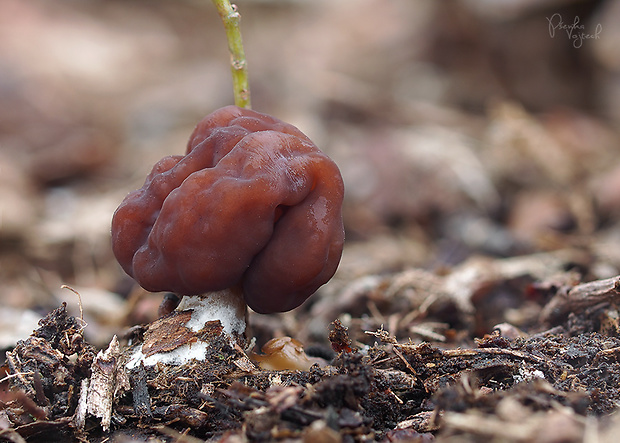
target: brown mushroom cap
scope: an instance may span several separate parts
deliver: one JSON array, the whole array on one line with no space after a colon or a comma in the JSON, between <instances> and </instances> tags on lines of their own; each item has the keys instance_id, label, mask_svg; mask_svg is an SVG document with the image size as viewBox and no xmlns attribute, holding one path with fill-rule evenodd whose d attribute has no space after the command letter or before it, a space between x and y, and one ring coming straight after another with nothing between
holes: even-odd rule
<instances>
[{"instance_id":1,"label":"brown mushroom cap","mask_svg":"<svg viewBox=\"0 0 620 443\"><path fill-rule=\"evenodd\" d=\"M344 239L341 209L344 187L338 167L294 126L255 111L229 106L216 111L201 121L190 138L186 155L166 157L157 163L141 188L129 194L115 212L112 223L112 244L114 253L124 270L148 291L171 291L181 295L196 295L241 285L246 303L257 312L266 313L287 311L298 306L333 276L340 260Z\"/></svg>"}]
</instances>

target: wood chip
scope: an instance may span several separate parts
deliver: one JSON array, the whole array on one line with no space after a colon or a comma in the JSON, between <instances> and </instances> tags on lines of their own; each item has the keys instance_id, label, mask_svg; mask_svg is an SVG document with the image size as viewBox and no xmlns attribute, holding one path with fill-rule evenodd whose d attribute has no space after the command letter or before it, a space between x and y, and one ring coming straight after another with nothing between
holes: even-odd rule
<instances>
[{"instance_id":1,"label":"wood chip","mask_svg":"<svg viewBox=\"0 0 620 443\"><path fill-rule=\"evenodd\" d=\"M115 335L105 351L100 351L95 358L91 367L92 375L88 395L87 404L88 412L94 416L101 419L101 424L106 433L110 428L114 394L117 382L118 358L120 355L120 349L118 340Z\"/></svg>"}]
</instances>

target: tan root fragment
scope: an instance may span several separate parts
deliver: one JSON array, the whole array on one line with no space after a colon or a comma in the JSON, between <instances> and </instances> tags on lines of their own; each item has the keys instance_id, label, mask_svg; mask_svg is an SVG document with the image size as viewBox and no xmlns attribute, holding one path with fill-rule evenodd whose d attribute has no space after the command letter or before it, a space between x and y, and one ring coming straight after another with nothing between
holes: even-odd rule
<instances>
[{"instance_id":1,"label":"tan root fragment","mask_svg":"<svg viewBox=\"0 0 620 443\"><path fill-rule=\"evenodd\" d=\"M88 393L86 396L86 407L87 413L101 419L101 425L105 432L109 431L110 427L115 393L120 389L130 389L126 382L126 378L120 373L119 368L120 346L117 338L115 335L106 350L98 353L91 366L92 375L89 383L85 382L82 383L82 389L87 389ZM76 423L83 426L85 415L84 411L78 408L79 414L76 414ZM80 400L84 395L82 391Z\"/></svg>"}]
</instances>

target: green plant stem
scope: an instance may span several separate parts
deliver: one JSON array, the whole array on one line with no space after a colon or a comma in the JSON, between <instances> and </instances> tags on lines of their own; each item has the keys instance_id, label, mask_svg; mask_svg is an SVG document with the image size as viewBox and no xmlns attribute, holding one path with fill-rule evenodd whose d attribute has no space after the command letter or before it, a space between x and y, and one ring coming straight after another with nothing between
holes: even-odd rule
<instances>
[{"instance_id":1,"label":"green plant stem","mask_svg":"<svg viewBox=\"0 0 620 443\"><path fill-rule=\"evenodd\" d=\"M239 24L240 20L240 16L235 6L231 4L229 0L212 0L215 5L224 25L228 42L229 51L231 56L231 70L233 82L234 99L235 105L244 108L250 109L251 107L247 65L242 40Z\"/></svg>"}]
</instances>

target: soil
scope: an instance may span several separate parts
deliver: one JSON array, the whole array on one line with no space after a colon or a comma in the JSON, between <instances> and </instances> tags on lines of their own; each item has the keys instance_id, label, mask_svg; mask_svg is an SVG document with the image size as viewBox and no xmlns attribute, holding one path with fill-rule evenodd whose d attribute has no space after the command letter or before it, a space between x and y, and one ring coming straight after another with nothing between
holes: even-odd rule
<instances>
[{"instance_id":1,"label":"soil","mask_svg":"<svg viewBox=\"0 0 620 443\"><path fill-rule=\"evenodd\" d=\"M161 313L170 312L175 296L146 293L121 271L111 252L109 228L113 211L127 192L140 187L151 166L163 156L182 153L194 125L206 114L232 101L224 31L211 2L119 1L62 2L5 0L0 7L0 281L0 441L15 442L340 442L612 442L617 440L620 373L620 72L619 2L515 1L510 8L491 3L362 0L354 2L239 1L255 108L297 125L339 164L346 186L344 216L347 238L341 264L334 278L294 312L270 315L248 314L248 343L223 339L217 321L201 333L211 341L206 360L178 366L125 367L134 346L144 341L166 350L177 342L153 339ZM287 349L291 369L267 369L262 349Z\"/></svg>"}]
</instances>

